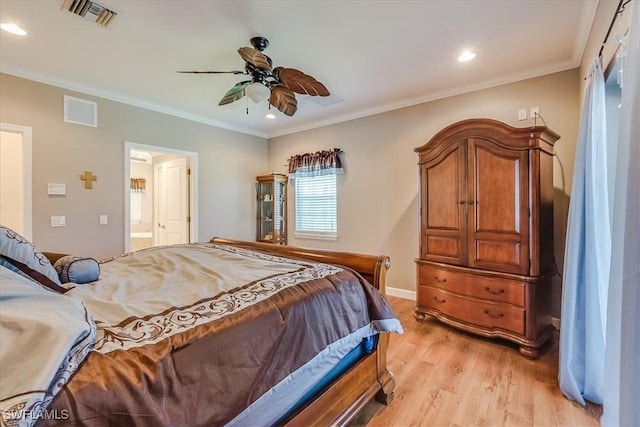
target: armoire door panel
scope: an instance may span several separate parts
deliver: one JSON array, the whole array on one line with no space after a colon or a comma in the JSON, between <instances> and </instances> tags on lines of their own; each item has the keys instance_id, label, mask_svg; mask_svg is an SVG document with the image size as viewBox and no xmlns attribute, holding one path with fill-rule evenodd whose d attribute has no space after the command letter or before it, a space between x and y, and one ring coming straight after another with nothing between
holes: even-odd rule
<instances>
[{"instance_id":1,"label":"armoire door panel","mask_svg":"<svg viewBox=\"0 0 640 427\"><path fill-rule=\"evenodd\" d=\"M455 150L440 161L434 162L425 166L424 171L426 194L426 225L428 229L453 230L459 230L460 226L459 217L459 203L461 190L458 178L460 171L460 150Z\"/></svg>"},{"instance_id":2,"label":"armoire door panel","mask_svg":"<svg viewBox=\"0 0 640 427\"><path fill-rule=\"evenodd\" d=\"M430 235L425 237L426 250L425 257L433 261L457 263L456 261L462 257L461 249L462 247L459 236L442 236Z\"/></svg>"},{"instance_id":3,"label":"armoire door panel","mask_svg":"<svg viewBox=\"0 0 640 427\"><path fill-rule=\"evenodd\" d=\"M481 147L476 147L476 153L475 184L473 197L477 205L475 227L475 231L520 231L519 204L520 206L519 158L514 159L502 157Z\"/></svg>"},{"instance_id":4,"label":"armoire door panel","mask_svg":"<svg viewBox=\"0 0 640 427\"><path fill-rule=\"evenodd\" d=\"M421 243L421 256L432 261L445 262L461 265L466 259L464 234L466 234L465 205L460 203L466 191L465 184L465 157L466 153L464 141L453 145L422 165L420 171L423 196L422 203L421 225L423 232Z\"/></svg>"},{"instance_id":5,"label":"armoire door panel","mask_svg":"<svg viewBox=\"0 0 640 427\"><path fill-rule=\"evenodd\" d=\"M469 231L468 248L468 265L479 268L490 266L498 271L521 273L527 273L529 261L526 244L529 230L528 221L527 152L503 148L491 141L480 139L470 139L468 143L468 198L473 202L467 219Z\"/></svg>"},{"instance_id":6,"label":"armoire door panel","mask_svg":"<svg viewBox=\"0 0 640 427\"><path fill-rule=\"evenodd\" d=\"M520 272L521 258L521 246L519 242L499 241L492 240L488 241L477 240L475 251L476 257L474 261L475 266L485 268L499 269L499 271L518 273Z\"/></svg>"}]
</instances>

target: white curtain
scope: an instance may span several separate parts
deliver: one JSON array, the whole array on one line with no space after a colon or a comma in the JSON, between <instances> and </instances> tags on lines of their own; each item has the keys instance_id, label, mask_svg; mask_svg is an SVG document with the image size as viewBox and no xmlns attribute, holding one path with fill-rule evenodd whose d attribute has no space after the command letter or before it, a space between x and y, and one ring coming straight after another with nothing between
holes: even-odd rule
<instances>
[{"instance_id":1,"label":"white curtain","mask_svg":"<svg viewBox=\"0 0 640 427\"><path fill-rule=\"evenodd\" d=\"M592 67L585 95L578 139L571 192L565 253L562 296L560 342L559 381L561 389L566 396L584 405L586 399L596 403L602 403L605 371L605 346L607 303L611 246L607 176L605 82L599 57Z\"/></svg>"},{"instance_id":2,"label":"white curtain","mask_svg":"<svg viewBox=\"0 0 640 427\"><path fill-rule=\"evenodd\" d=\"M143 208L142 210L143 198L142 200L143 193L139 192L131 191L130 194L130 224L141 224L142 220L142 216Z\"/></svg>"},{"instance_id":3,"label":"white curtain","mask_svg":"<svg viewBox=\"0 0 640 427\"><path fill-rule=\"evenodd\" d=\"M620 124L613 213L613 239L608 312L606 362L603 413L601 420L602 426L640 426L640 82L640 2L634 0L630 28L627 38L626 57L624 62Z\"/></svg>"}]
</instances>

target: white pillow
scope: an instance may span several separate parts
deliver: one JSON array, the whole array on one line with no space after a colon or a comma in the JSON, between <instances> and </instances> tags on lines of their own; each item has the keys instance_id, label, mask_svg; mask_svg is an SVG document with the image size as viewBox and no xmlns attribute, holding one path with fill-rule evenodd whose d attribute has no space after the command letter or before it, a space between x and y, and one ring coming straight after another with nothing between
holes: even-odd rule
<instances>
[{"instance_id":1,"label":"white pillow","mask_svg":"<svg viewBox=\"0 0 640 427\"><path fill-rule=\"evenodd\" d=\"M43 253L38 250L26 239L11 229L7 227L0 225L0 254L6 257L21 263L51 279L55 284L60 285L60 281L57 272Z\"/></svg>"}]
</instances>

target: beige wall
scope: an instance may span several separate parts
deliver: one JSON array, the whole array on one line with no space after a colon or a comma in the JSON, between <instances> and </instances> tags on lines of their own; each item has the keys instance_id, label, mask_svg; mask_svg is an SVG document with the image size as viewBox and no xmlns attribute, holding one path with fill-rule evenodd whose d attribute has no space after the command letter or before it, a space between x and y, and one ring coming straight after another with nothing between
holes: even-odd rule
<instances>
[{"instance_id":1,"label":"beige wall","mask_svg":"<svg viewBox=\"0 0 640 427\"><path fill-rule=\"evenodd\" d=\"M554 162L555 212L555 255L561 269L563 256L568 201L578 127L580 75L576 69L435 101L402 109L269 140L269 164L271 170L283 170L283 162L293 154L337 147L344 151L345 174L338 179L338 240L334 242L296 239L292 234L293 224L290 224L290 244L389 255L393 264L388 277L389 286L406 290L415 290L415 259L418 255L418 177L417 156L412 150L425 143L440 130L450 124L463 119L484 117L499 120L516 127L531 126L534 120L518 121L518 109L537 107L549 127L562 137L556 144L557 158ZM560 302L560 285L558 277L555 287L558 313ZM294 199L290 197L289 218L293 218Z\"/></svg>"},{"instance_id":2,"label":"beige wall","mask_svg":"<svg viewBox=\"0 0 640 427\"><path fill-rule=\"evenodd\" d=\"M199 229L198 240L206 240L215 235L251 240L255 237L254 184L256 174L267 169L267 143L265 139L238 133L95 97L86 95L0 73L0 122L33 127L33 242L43 250L103 257L120 254L124 249L124 141L174 148L198 153ZM63 94L98 102L98 128L63 122ZM67 183L67 195L62 197L47 196L47 183ZM86 169L98 176L93 190L84 189L79 177ZM63 228L50 228L51 215L66 215L67 226ZM109 225L99 226L99 214L108 214Z\"/></svg>"}]
</instances>

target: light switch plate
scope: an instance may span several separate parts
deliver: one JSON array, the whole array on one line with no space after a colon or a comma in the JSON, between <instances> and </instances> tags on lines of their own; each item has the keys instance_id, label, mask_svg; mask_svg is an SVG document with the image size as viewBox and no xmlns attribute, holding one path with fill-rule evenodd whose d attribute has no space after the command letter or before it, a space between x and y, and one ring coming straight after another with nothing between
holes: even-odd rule
<instances>
[{"instance_id":1,"label":"light switch plate","mask_svg":"<svg viewBox=\"0 0 640 427\"><path fill-rule=\"evenodd\" d=\"M66 217L64 216L51 216L51 227L62 227L66 226Z\"/></svg>"},{"instance_id":2,"label":"light switch plate","mask_svg":"<svg viewBox=\"0 0 640 427\"><path fill-rule=\"evenodd\" d=\"M522 121L527 119L527 113L526 109L521 109L519 110L518 111L518 120Z\"/></svg>"},{"instance_id":3,"label":"light switch plate","mask_svg":"<svg viewBox=\"0 0 640 427\"><path fill-rule=\"evenodd\" d=\"M108 223L108 216L103 214L99 216L99 224L102 225L107 225Z\"/></svg>"},{"instance_id":4,"label":"light switch plate","mask_svg":"<svg viewBox=\"0 0 640 427\"><path fill-rule=\"evenodd\" d=\"M66 195L66 184L58 183L48 183L48 195Z\"/></svg>"}]
</instances>

